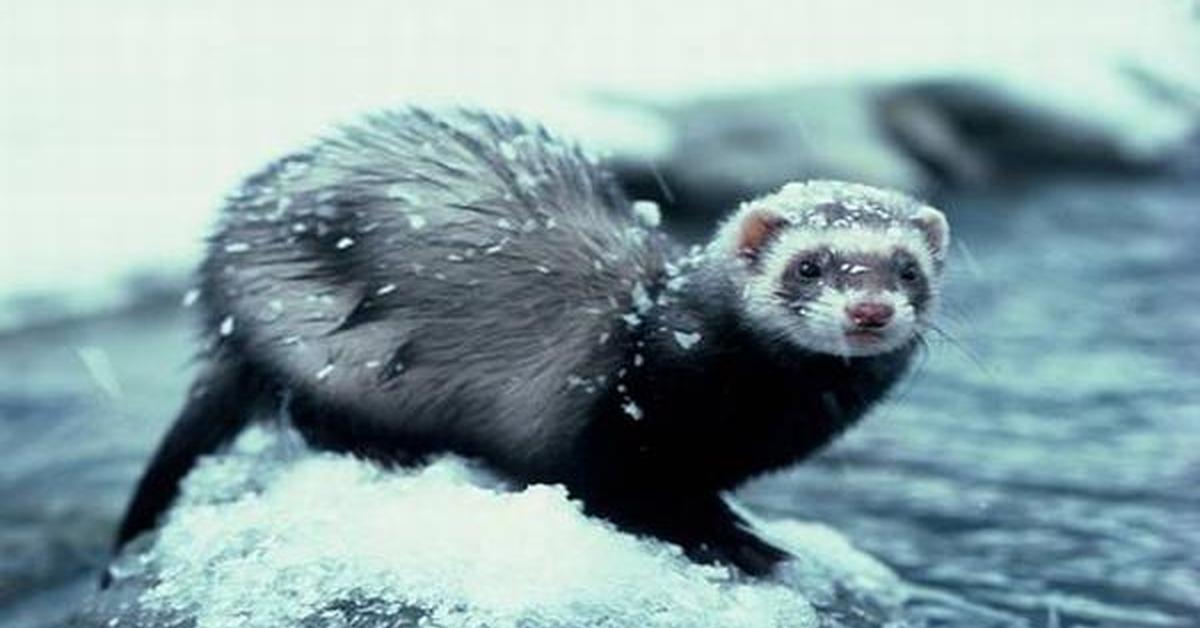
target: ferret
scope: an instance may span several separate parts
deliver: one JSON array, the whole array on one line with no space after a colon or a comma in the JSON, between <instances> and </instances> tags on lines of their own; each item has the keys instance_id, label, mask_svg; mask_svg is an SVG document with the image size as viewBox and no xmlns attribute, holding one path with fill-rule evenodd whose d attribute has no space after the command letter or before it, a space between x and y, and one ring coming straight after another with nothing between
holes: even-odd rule
<instances>
[{"instance_id":1,"label":"ferret","mask_svg":"<svg viewBox=\"0 0 1200 628\"><path fill-rule=\"evenodd\" d=\"M218 450L255 418L285 416L313 447L348 452L389 465L409 464L441 451L476 457L520 483L561 483L592 514L629 531L675 543L696 561L729 564L752 576L768 575L787 554L755 534L721 497L752 476L798 462L823 447L879 401L906 371L934 311L950 233L941 212L901 193L832 180L795 183L736 208L706 245L684 249L658 230L655 206L627 201L609 171L575 144L535 124L475 110L432 111L413 108L371 116L253 175L227 202L189 298L201 304L208 350L185 405L140 481L118 533L117 547L155 525L198 457Z\"/></svg>"}]
</instances>

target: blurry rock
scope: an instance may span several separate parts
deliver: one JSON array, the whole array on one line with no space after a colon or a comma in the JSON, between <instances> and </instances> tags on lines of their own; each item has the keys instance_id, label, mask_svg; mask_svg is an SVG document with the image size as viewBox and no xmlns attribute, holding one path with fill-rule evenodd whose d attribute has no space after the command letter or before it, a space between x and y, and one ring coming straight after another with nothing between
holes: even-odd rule
<instances>
[{"instance_id":1,"label":"blurry rock","mask_svg":"<svg viewBox=\"0 0 1200 628\"><path fill-rule=\"evenodd\" d=\"M653 199L668 208L668 222L685 231L696 232L740 201L799 178L840 178L907 190L922 189L928 182L926 171L891 140L876 111L875 90L863 85L840 84L759 93L706 97L656 109L672 131L668 150L652 160L617 156L616 167L633 197Z\"/></svg>"},{"instance_id":2,"label":"blurry rock","mask_svg":"<svg viewBox=\"0 0 1200 628\"><path fill-rule=\"evenodd\" d=\"M1157 171L1170 165L1196 129L1200 115L1164 102L1155 118L1132 126L1127 119L1115 120L1101 107L1085 111L1027 86L971 79L930 81L901 85L879 91L877 114L906 153L924 163L935 176L947 183L965 186L994 183L1030 175L1063 174L1084 171L1137 173Z\"/></svg>"},{"instance_id":3,"label":"blurry rock","mask_svg":"<svg viewBox=\"0 0 1200 628\"><path fill-rule=\"evenodd\" d=\"M1001 79L968 76L884 83L822 84L744 94L701 97L665 105L634 104L654 111L669 130L667 148L656 156L617 154L613 162L633 197L652 199L667 208L667 222L682 232L697 236L730 206L796 179L835 178L855 180L921 194L947 187L969 188L1010 184L1029 177L1086 172L1133 174L1159 172L1179 163L1200 127L1200 99L1183 87L1134 72L1127 93L1140 94L1136 104L1100 99L1086 107L1035 85Z\"/></svg>"}]
</instances>

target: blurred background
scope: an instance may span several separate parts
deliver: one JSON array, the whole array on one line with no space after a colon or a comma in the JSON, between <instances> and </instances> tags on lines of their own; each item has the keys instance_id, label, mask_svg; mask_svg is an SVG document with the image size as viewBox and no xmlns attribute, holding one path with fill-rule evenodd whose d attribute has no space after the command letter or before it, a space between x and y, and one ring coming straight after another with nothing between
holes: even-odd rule
<instances>
[{"instance_id":1,"label":"blurred background","mask_svg":"<svg viewBox=\"0 0 1200 628\"><path fill-rule=\"evenodd\" d=\"M946 332L898 397L817 461L747 487L742 496L759 511L826 522L914 583L942 591L996 626L1197 626L1200 617L1200 277L1200 4L1190 1L749 1L731 5L700 2L350 2L9 0L0 19L0 577L0 626L57 626L76 610L106 559L113 527L143 463L180 404L192 367L192 314L179 305L221 199L247 172L366 112L409 103L476 105L535 118L601 152L634 198L656 200L679 238L698 239L736 202L798 178L835 177L896 187L924 196L948 211L956 240L942 326ZM963 618L925 613L930 625L964 625Z\"/></svg>"}]
</instances>

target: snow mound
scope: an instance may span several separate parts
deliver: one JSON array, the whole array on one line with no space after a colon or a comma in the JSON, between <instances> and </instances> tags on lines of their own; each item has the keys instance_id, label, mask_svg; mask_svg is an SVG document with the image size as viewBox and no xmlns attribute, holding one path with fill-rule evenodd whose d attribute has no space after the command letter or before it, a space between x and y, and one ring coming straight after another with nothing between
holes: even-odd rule
<instances>
[{"instance_id":1,"label":"snow mound","mask_svg":"<svg viewBox=\"0 0 1200 628\"><path fill-rule=\"evenodd\" d=\"M748 580L723 567L692 564L675 546L626 534L599 520L586 517L561 487L537 485L515 491L474 463L450 455L414 470L387 470L349 457L307 451L291 432L276 433L257 428L247 433L230 453L205 460L185 481L182 497L155 540L144 553L124 556L112 570L119 580L154 574L137 603L149 612L172 617L193 617L198 628L223 626L358 625L364 616L379 616L385 625L481 626L697 626L796 627L828 625L829 616L819 610L841 596L837 591L848 586L877 599L865 603L873 608L893 607L897 580L884 566L853 549L841 536L820 526L788 521L766 530L805 555L788 565L783 581Z\"/></svg>"}]
</instances>

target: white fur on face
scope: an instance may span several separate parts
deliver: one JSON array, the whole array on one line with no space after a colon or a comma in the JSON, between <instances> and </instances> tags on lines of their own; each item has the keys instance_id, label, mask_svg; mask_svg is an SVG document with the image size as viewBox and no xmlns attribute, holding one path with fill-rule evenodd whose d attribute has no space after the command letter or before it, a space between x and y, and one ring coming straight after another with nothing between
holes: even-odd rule
<instances>
[{"instance_id":1,"label":"white fur on face","mask_svg":"<svg viewBox=\"0 0 1200 628\"><path fill-rule=\"evenodd\" d=\"M915 309L904 294L893 291L870 293L855 290L841 291L826 287L817 299L807 302L803 314L794 317L798 324L788 331L795 342L806 348L823 353L854 357L885 353L899 348L911 339L916 329L917 319ZM865 301L891 305L895 312L891 321L886 327L875 331L879 336L868 343L850 340L845 334L855 328L846 314L847 308Z\"/></svg>"},{"instance_id":2,"label":"white fur on face","mask_svg":"<svg viewBox=\"0 0 1200 628\"><path fill-rule=\"evenodd\" d=\"M916 259L921 271L931 278L931 290L936 290L937 271L931 254L920 231L893 226L885 229L851 228L822 231L790 230L771 246L758 269L746 269L743 297L748 318L760 329L811 351L847 357L857 357L885 353L899 348L909 342L926 323L903 291L884 291L840 290L826 284L816 299L789 303L782 293L781 281L788 267L799 251L827 248L836 255L861 254L890 257L895 250L904 250ZM894 310L893 318L886 327L874 331L878 336L869 342L848 338L847 333L856 328L845 311L852 306L866 301L890 305ZM932 311L932 300L926 310Z\"/></svg>"}]
</instances>

